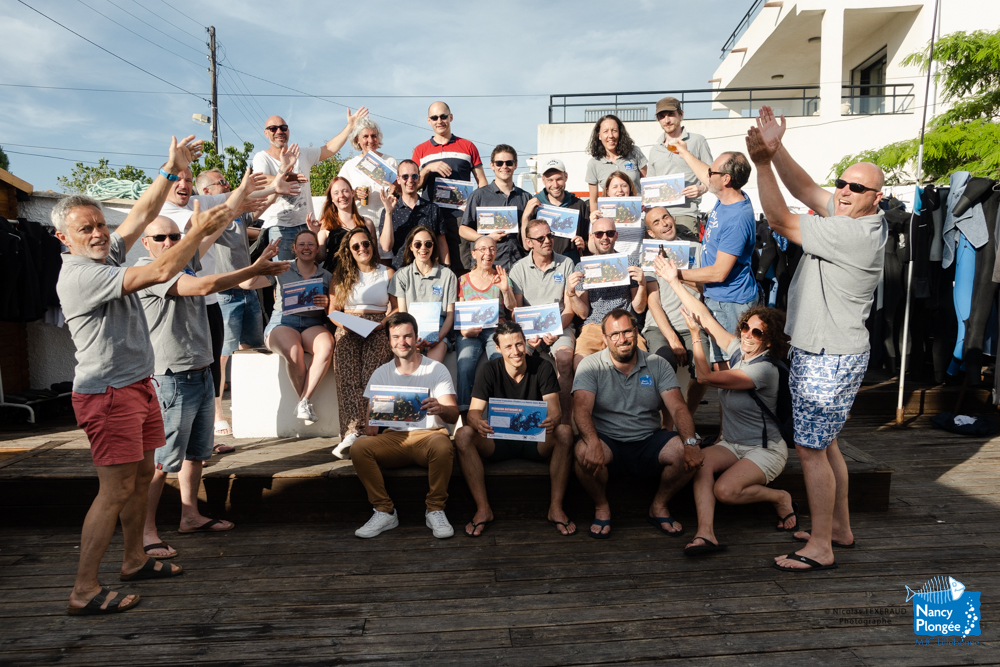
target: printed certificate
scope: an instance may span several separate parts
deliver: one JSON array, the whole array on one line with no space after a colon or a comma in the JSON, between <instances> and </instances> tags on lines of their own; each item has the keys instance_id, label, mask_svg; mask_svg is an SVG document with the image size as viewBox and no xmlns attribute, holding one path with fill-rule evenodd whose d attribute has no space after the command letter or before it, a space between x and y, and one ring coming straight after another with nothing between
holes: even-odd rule
<instances>
[{"instance_id":1,"label":"printed certificate","mask_svg":"<svg viewBox=\"0 0 1000 667\"><path fill-rule=\"evenodd\" d=\"M498 231L508 234L517 232L518 228L518 216L516 207L477 207L476 211L477 219L477 233L484 235Z\"/></svg>"},{"instance_id":2,"label":"printed certificate","mask_svg":"<svg viewBox=\"0 0 1000 667\"><path fill-rule=\"evenodd\" d=\"M540 306L527 306L513 309L513 320L520 325L526 338L534 338L539 337L543 334L559 335L563 333L561 313L558 302Z\"/></svg>"},{"instance_id":3,"label":"printed certificate","mask_svg":"<svg viewBox=\"0 0 1000 667\"><path fill-rule=\"evenodd\" d=\"M598 197L598 207L602 216L614 220L617 228L626 225L634 226L641 225L643 219L642 202L642 197Z\"/></svg>"},{"instance_id":4,"label":"printed certificate","mask_svg":"<svg viewBox=\"0 0 1000 667\"><path fill-rule=\"evenodd\" d=\"M573 239L577 234L579 218L579 210L559 207L546 204L541 204L535 213L535 217L540 220L545 220L548 224L553 234L557 237Z\"/></svg>"},{"instance_id":5,"label":"printed certificate","mask_svg":"<svg viewBox=\"0 0 1000 667\"><path fill-rule=\"evenodd\" d=\"M372 151L368 151L362 158L358 164L357 169L369 177L378 184L383 187L394 184L397 179L397 171L390 165Z\"/></svg>"},{"instance_id":6,"label":"printed certificate","mask_svg":"<svg viewBox=\"0 0 1000 667\"><path fill-rule=\"evenodd\" d=\"M317 278L283 284L281 292L282 298L282 314L291 315L311 311L323 311L322 307L313 304L314 297L324 295L323 279Z\"/></svg>"},{"instance_id":7,"label":"printed certificate","mask_svg":"<svg viewBox=\"0 0 1000 667\"><path fill-rule=\"evenodd\" d=\"M618 225L617 227L618 235L614 247L616 252L638 259L642 241L644 236L644 231L642 223L634 226Z\"/></svg>"},{"instance_id":8,"label":"printed certificate","mask_svg":"<svg viewBox=\"0 0 1000 667\"><path fill-rule=\"evenodd\" d=\"M499 320L499 299L483 299L471 301L461 301L455 303L455 329L460 331L470 329L480 328L487 329L496 327Z\"/></svg>"},{"instance_id":9,"label":"printed certificate","mask_svg":"<svg viewBox=\"0 0 1000 667\"><path fill-rule=\"evenodd\" d=\"M584 275L582 286L585 290L607 287L629 285L631 280L628 271L628 255L619 253L589 256L582 259L579 265Z\"/></svg>"},{"instance_id":10,"label":"printed certificate","mask_svg":"<svg viewBox=\"0 0 1000 667\"><path fill-rule=\"evenodd\" d=\"M547 418L547 405L545 401L536 401L490 398L488 408L488 423L494 431L491 437L497 439L544 442L546 438L546 430L539 425Z\"/></svg>"},{"instance_id":11,"label":"printed certificate","mask_svg":"<svg viewBox=\"0 0 1000 667\"><path fill-rule=\"evenodd\" d=\"M440 330L440 317L442 310L442 302L415 302L406 304L407 311L417 320L418 326L418 337L429 343L437 343Z\"/></svg>"},{"instance_id":12,"label":"printed certificate","mask_svg":"<svg viewBox=\"0 0 1000 667\"><path fill-rule=\"evenodd\" d=\"M474 182L460 181L445 179L438 176L433 183L435 187L433 201L440 207L455 209L462 209L465 205L474 190L479 186Z\"/></svg>"},{"instance_id":13,"label":"printed certificate","mask_svg":"<svg viewBox=\"0 0 1000 667\"><path fill-rule=\"evenodd\" d=\"M677 173L668 175L640 178L642 190L642 204L647 208L654 206L668 206L681 205L686 201L682 192L685 186L684 173Z\"/></svg>"},{"instance_id":14,"label":"printed certificate","mask_svg":"<svg viewBox=\"0 0 1000 667\"><path fill-rule=\"evenodd\" d=\"M409 430L424 428L426 424L426 411L421 408L421 402L429 396L429 389L400 386L371 385L371 392L369 425L411 429Z\"/></svg>"},{"instance_id":15,"label":"printed certificate","mask_svg":"<svg viewBox=\"0 0 1000 667\"><path fill-rule=\"evenodd\" d=\"M681 269L687 269L700 268L700 258L701 244L685 241L667 241L652 239L644 239L642 243L642 249L641 266L645 272L654 272L654 260L657 255L673 260L676 266Z\"/></svg>"}]
</instances>

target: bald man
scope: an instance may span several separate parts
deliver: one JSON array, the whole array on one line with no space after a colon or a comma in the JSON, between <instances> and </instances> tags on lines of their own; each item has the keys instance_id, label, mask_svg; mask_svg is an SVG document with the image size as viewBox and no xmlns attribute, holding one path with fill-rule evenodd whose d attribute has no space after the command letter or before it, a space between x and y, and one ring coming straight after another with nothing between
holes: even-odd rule
<instances>
[{"instance_id":1,"label":"bald man","mask_svg":"<svg viewBox=\"0 0 1000 667\"><path fill-rule=\"evenodd\" d=\"M869 163L852 164L836 181L833 195L814 182L782 145L784 117L778 122L766 105L746 138L749 154L757 169L760 200L770 228L803 247L804 254L790 286L786 331L791 336L792 356L789 381L792 394L795 446L803 468L812 521L812 532L795 532L794 539L808 543L799 551L775 558L775 568L796 572L836 568L833 546L849 548L855 546L848 513L848 472L836 439L845 422L867 367L871 349L865 324L883 267L887 228L880 206L884 176L879 166ZM814 215L791 214L778 187L772 164L790 193L818 214Z\"/></svg>"},{"instance_id":2,"label":"bald man","mask_svg":"<svg viewBox=\"0 0 1000 667\"><path fill-rule=\"evenodd\" d=\"M298 158L290 168L282 164L282 149L298 146L289 143L290 129L285 119L276 115L266 119L264 134L269 143L269 148L256 154L253 159L253 172L265 174L267 185L277 176L289 181L297 181L303 186L296 196L282 195L262 214L262 229L267 229L269 242L280 239L279 260L294 260L292 249L295 237L307 228L306 221L308 214L314 213L309 178L312 166L336 154L346 143L358 120L368 115L368 109L362 106L354 114L347 108L347 123L340 133L320 147L304 147L299 150Z\"/></svg>"}]
</instances>

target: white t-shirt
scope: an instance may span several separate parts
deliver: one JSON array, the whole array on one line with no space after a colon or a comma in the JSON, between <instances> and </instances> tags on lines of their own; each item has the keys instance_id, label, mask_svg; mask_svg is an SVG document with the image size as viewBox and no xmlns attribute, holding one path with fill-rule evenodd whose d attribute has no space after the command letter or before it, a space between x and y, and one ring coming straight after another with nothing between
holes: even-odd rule
<instances>
[{"instance_id":1,"label":"white t-shirt","mask_svg":"<svg viewBox=\"0 0 1000 667\"><path fill-rule=\"evenodd\" d=\"M195 199L200 201L201 211L205 211L226 201L230 195L226 193L217 195L191 195L186 206L181 207L168 201L161 207L160 215L170 218L177 224L179 228L183 233L193 213L193 206ZM200 260L202 268L197 274L198 278L216 273L214 248L214 244ZM209 294L204 297L206 305L218 303L218 298L216 294Z\"/></svg>"},{"instance_id":2,"label":"white t-shirt","mask_svg":"<svg viewBox=\"0 0 1000 667\"><path fill-rule=\"evenodd\" d=\"M368 203L364 205L358 203L359 214L373 221L377 234L381 234L380 222L383 205L379 193L381 186L364 173L356 168L365 154L361 154L352 158L344 164L338 175L347 179L353 188L368 187L369 191ZM383 160L394 168L399 167L396 159L387 155L381 155ZM392 259L395 255L390 251L386 252L380 248L380 258L385 259Z\"/></svg>"},{"instance_id":3,"label":"white t-shirt","mask_svg":"<svg viewBox=\"0 0 1000 667\"><path fill-rule=\"evenodd\" d=\"M301 193L296 197L280 194L274 203L262 215L262 228L266 229L272 226L287 227L305 225L307 215L314 212L310 187L310 182L301 183ZM315 147L300 148L300 155L293 168L293 172L309 177L311 167L320 161L321 148ZM253 172L272 176L276 175L280 167L280 161L274 158L265 151L260 151L253 157Z\"/></svg>"},{"instance_id":4,"label":"white t-shirt","mask_svg":"<svg viewBox=\"0 0 1000 667\"><path fill-rule=\"evenodd\" d=\"M444 365L424 356L418 369L412 375L404 375L398 371L395 358L376 369L369 380L364 393L365 398L371 399L371 386L376 385L401 386L428 389L430 398L439 399L443 396L456 394L450 373ZM428 430L446 428L446 423L439 417L435 415L428 415L426 419L426 426L422 427ZM399 428L389 426L389 430L414 430L404 426ZM386 335L381 330L371 335Z\"/></svg>"}]
</instances>

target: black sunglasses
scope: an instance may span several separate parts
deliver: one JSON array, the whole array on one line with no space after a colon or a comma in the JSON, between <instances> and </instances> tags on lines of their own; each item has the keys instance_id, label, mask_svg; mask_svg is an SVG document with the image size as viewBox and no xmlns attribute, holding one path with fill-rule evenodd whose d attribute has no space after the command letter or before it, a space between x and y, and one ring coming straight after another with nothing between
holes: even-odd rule
<instances>
[{"instance_id":1,"label":"black sunglasses","mask_svg":"<svg viewBox=\"0 0 1000 667\"><path fill-rule=\"evenodd\" d=\"M528 237L529 240L538 242L542 243L546 240L552 240L556 237L551 231L550 233L543 235L539 237Z\"/></svg>"},{"instance_id":2,"label":"black sunglasses","mask_svg":"<svg viewBox=\"0 0 1000 667\"><path fill-rule=\"evenodd\" d=\"M438 121L439 119L443 120L447 120L450 116L452 114L442 114L440 115L433 115L429 116L429 119L434 122Z\"/></svg>"},{"instance_id":3,"label":"black sunglasses","mask_svg":"<svg viewBox=\"0 0 1000 667\"><path fill-rule=\"evenodd\" d=\"M364 247L366 249L371 247L371 243L367 240L362 241L351 245L351 250L357 251Z\"/></svg>"},{"instance_id":4,"label":"black sunglasses","mask_svg":"<svg viewBox=\"0 0 1000 667\"><path fill-rule=\"evenodd\" d=\"M169 234L162 234L148 235L145 237L151 239L158 243L163 243L168 237L171 241L176 242L180 241L182 237L182 233L171 233Z\"/></svg>"},{"instance_id":5,"label":"black sunglasses","mask_svg":"<svg viewBox=\"0 0 1000 667\"><path fill-rule=\"evenodd\" d=\"M714 171L710 169L708 169L708 174L710 178L713 175L718 175L720 176L725 175L729 175L725 172Z\"/></svg>"},{"instance_id":6,"label":"black sunglasses","mask_svg":"<svg viewBox=\"0 0 1000 667\"><path fill-rule=\"evenodd\" d=\"M514 160L493 160L493 164L498 167L503 166L513 167L517 162Z\"/></svg>"},{"instance_id":7,"label":"black sunglasses","mask_svg":"<svg viewBox=\"0 0 1000 667\"><path fill-rule=\"evenodd\" d=\"M879 190L865 186L863 184L852 182L848 182L841 179L835 179L835 187L838 189L842 189L849 186L850 191L856 193L863 193L867 191L879 192Z\"/></svg>"},{"instance_id":8,"label":"black sunglasses","mask_svg":"<svg viewBox=\"0 0 1000 667\"><path fill-rule=\"evenodd\" d=\"M278 130L285 132L288 130L288 125L284 124L280 125L265 126L265 130L273 133Z\"/></svg>"},{"instance_id":9,"label":"black sunglasses","mask_svg":"<svg viewBox=\"0 0 1000 667\"><path fill-rule=\"evenodd\" d=\"M428 241L414 241L412 244L413 249L418 250L422 248L433 249L434 245L433 239Z\"/></svg>"},{"instance_id":10,"label":"black sunglasses","mask_svg":"<svg viewBox=\"0 0 1000 667\"><path fill-rule=\"evenodd\" d=\"M406 181L410 180L419 181L419 173L417 174L399 174L399 179Z\"/></svg>"},{"instance_id":11,"label":"black sunglasses","mask_svg":"<svg viewBox=\"0 0 1000 667\"><path fill-rule=\"evenodd\" d=\"M594 237L599 239L604 237L606 233L609 238L617 235L617 230L611 230L605 231L593 231L592 233Z\"/></svg>"},{"instance_id":12,"label":"black sunglasses","mask_svg":"<svg viewBox=\"0 0 1000 667\"><path fill-rule=\"evenodd\" d=\"M763 331L757 328L751 329L747 322L743 322L740 326L741 333L745 333L749 332L754 339L760 341L763 337Z\"/></svg>"}]
</instances>

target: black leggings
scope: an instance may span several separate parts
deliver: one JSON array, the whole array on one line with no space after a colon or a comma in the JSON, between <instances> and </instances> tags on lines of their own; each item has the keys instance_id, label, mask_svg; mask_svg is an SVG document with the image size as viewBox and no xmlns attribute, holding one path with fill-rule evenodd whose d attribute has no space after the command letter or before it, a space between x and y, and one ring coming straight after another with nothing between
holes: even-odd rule
<instances>
[{"instance_id":1,"label":"black leggings","mask_svg":"<svg viewBox=\"0 0 1000 667\"><path fill-rule=\"evenodd\" d=\"M212 342L212 347L213 361L211 365L211 369L216 397L221 397L222 393L221 389L223 385L222 381L220 360L222 348L224 340L224 326L223 317L220 306L216 303L207 305L207 311Z\"/></svg>"}]
</instances>

